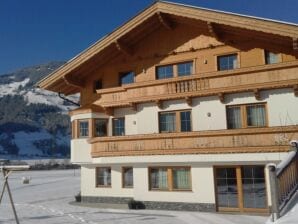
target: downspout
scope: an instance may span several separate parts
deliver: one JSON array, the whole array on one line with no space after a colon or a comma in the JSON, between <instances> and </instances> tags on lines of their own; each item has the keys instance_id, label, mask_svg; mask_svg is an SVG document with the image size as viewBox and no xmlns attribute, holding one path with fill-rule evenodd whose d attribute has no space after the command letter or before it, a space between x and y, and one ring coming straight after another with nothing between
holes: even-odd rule
<instances>
[{"instance_id":1,"label":"downspout","mask_svg":"<svg viewBox=\"0 0 298 224\"><path fill-rule=\"evenodd\" d=\"M63 95L59 92L58 94L59 98L63 99L64 101L68 102L77 106L80 106L80 104L73 101L69 99L64 96L61 96Z\"/></svg>"}]
</instances>

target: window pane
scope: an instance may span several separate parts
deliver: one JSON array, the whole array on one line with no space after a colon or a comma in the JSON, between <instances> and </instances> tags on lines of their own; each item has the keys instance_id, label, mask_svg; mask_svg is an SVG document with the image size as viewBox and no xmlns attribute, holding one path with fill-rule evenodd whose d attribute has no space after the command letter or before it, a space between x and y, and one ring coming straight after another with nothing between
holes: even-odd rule
<instances>
[{"instance_id":1,"label":"window pane","mask_svg":"<svg viewBox=\"0 0 298 224\"><path fill-rule=\"evenodd\" d=\"M242 127L241 116L241 111L240 107L228 107L227 110L227 121L228 129L233 129L240 128Z\"/></svg>"},{"instance_id":2,"label":"window pane","mask_svg":"<svg viewBox=\"0 0 298 224\"><path fill-rule=\"evenodd\" d=\"M105 168L102 167L98 168L97 169L97 185L104 186L111 186L111 168L103 167Z\"/></svg>"},{"instance_id":3,"label":"window pane","mask_svg":"<svg viewBox=\"0 0 298 224\"><path fill-rule=\"evenodd\" d=\"M126 187L133 187L133 168L131 167L127 168L124 168L123 171L123 186Z\"/></svg>"},{"instance_id":4,"label":"window pane","mask_svg":"<svg viewBox=\"0 0 298 224\"><path fill-rule=\"evenodd\" d=\"M180 112L181 124L181 132L184 132L191 131L191 112L189 111L182 111L184 112Z\"/></svg>"},{"instance_id":5,"label":"window pane","mask_svg":"<svg viewBox=\"0 0 298 224\"><path fill-rule=\"evenodd\" d=\"M107 120L105 119L96 119L95 122L95 136L98 137L103 136L107 136Z\"/></svg>"},{"instance_id":6,"label":"window pane","mask_svg":"<svg viewBox=\"0 0 298 224\"><path fill-rule=\"evenodd\" d=\"M244 207L247 208L266 208L266 192L265 181L264 170L264 166L244 166L242 169L242 183L243 189Z\"/></svg>"},{"instance_id":7,"label":"window pane","mask_svg":"<svg viewBox=\"0 0 298 224\"><path fill-rule=\"evenodd\" d=\"M159 79L172 78L173 76L173 65L169 65L165 66L160 66L156 68L156 78Z\"/></svg>"},{"instance_id":8,"label":"window pane","mask_svg":"<svg viewBox=\"0 0 298 224\"><path fill-rule=\"evenodd\" d=\"M250 106L246 106L247 114L247 126L255 126L260 127L265 126L265 106L263 105L248 105Z\"/></svg>"},{"instance_id":9,"label":"window pane","mask_svg":"<svg viewBox=\"0 0 298 224\"><path fill-rule=\"evenodd\" d=\"M121 85L126 84L134 83L134 76L135 76L134 72L129 72L121 74L120 79L120 83Z\"/></svg>"},{"instance_id":10,"label":"window pane","mask_svg":"<svg viewBox=\"0 0 298 224\"><path fill-rule=\"evenodd\" d=\"M167 168L154 168L150 170L150 177L151 189L168 189L168 183Z\"/></svg>"},{"instance_id":11,"label":"window pane","mask_svg":"<svg viewBox=\"0 0 298 224\"><path fill-rule=\"evenodd\" d=\"M265 58L266 64L271 64L278 63L279 59L278 58L278 54L273 53L268 51L265 51Z\"/></svg>"},{"instance_id":12,"label":"window pane","mask_svg":"<svg viewBox=\"0 0 298 224\"><path fill-rule=\"evenodd\" d=\"M173 188L176 189L191 189L190 176L190 169L188 168L173 168Z\"/></svg>"},{"instance_id":13,"label":"window pane","mask_svg":"<svg viewBox=\"0 0 298 224\"><path fill-rule=\"evenodd\" d=\"M217 196L218 206L223 207L238 207L238 197L237 186L236 169L234 168L217 168L216 171L216 178Z\"/></svg>"},{"instance_id":14,"label":"window pane","mask_svg":"<svg viewBox=\"0 0 298 224\"><path fill-rule=\"evenodd\" d=\"M177 65L178 69L178 76L186 76L191 74L193 73L192 69L193 71L193 64L192 62L189 62L185 63L181 63Z\"/></svg>"},{"instance_id":15,"label":"window pane","mask_svg":"<svg viewBox=\"0 0 298 224\"><path fill-rule=\"evenodd\" d=\"M217 60L218 64L218 70L220 71L225 70L229 70L237 68L237 54L234 54L230 55L218 56Z\"/></svg>"},{"instance_id":16,"label":"window pane","mask_svg":"<svg viewBox=\"0 0 298 224\"><path fill-rule=\"evenodd\" d=\"M89 135L89 122L87 121L79 121L79 137L88 137Z\"/></svg>"},{"instance_id":17,"label":"window pane","mask_svg":"<svg viewBox=\"0 0 298 224\"><path fill-rule=\"evenodd\" d=\"M160 125L159 123L160 128L160 132L175 132L176 130L176 114L174 113L160 113L159 115L159 119Z\"/></svg>"},{"instance_id":18,"label":"window pane","mask_svg":"<svg viewBox=\"0 0 298 224\"><path fill-rule=\"evenodd\" d=\"M123 118L117 118L113 119L113 134L114 136L118 136L125 135L125 119Z\"/></svg>"}]
</instances>

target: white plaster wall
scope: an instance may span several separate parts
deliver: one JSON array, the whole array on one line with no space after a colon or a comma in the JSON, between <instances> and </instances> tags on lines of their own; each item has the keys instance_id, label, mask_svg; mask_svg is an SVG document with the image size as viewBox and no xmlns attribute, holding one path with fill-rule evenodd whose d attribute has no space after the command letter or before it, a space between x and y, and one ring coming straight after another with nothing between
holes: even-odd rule
<instances>
[{"instance_id":1,"label":"white plaster wall","mask_svg":"<svg viewBox=\"0 0 298 224\"><path fill-rule=\"evenodd\" d=\"M279 90L265 91L262 95L266 98L268 98L268 112L269 126L278 126L293 125L297 125L298 123L298 98L294 94L293 89L277 89Z\"/></svg>"},{"instance_id":2,"label":"white plaster wall","mask_svg":"<svg viewBox=\"0 0 298 224\"><path fill-rule=\"evenodd\" d=\"M82 139L72 139L71 142L71 162L74 163L89 163L92 161L91 154L91 145L88 143L86 138Z\"/></svg>"},{"instance_id":3,"label":"white plaster wall","mask_svg":"<svg viewBox=\"0 0 298 224\"><path fill-rule=\"evenodd\" d=\"M112 170L111 171L111 187L96 187L96 165L82 165L81 168L81 193L83 196L114 197L133 197L133 188L122 188L122 179L121 166L119 165L115 165L111 166Z\"/></svg>"},{"instance_id":4,"label":"white plaster wall","mask_svg":"<svg viewBox=\"0 0 298 224\"><path fill-rule=\"evenodd\" d=\"M217 96L209 96L211 97L207 97L195 98L193 100L192 118L193 126L193 131L212 130L226 129L225 109L225 105L220 102ZM210 116L206 115L210 112Z\"/></svg>"},{"instance_id":5,"label":"white plaster wall","mask_svg":"<svg viewBox=\"0 0 298 224\"><path fill-rule=\"evenodd\" d=\"M153 191L149 190L148 185L149 187L148 168L152 165L141 166L137 166L134 170L134 178L135 182L134 191L134 196L135 200L152 201L178 202L203 203L215 203L214 185L213 172L213 168L209 166L207 167L201 167L195 164L183 164L186 165L192 165L191 169L192 189L191 191ZM154 164L156 166L163 165L165 164ZM176 164L170 164L174 166L178 164Z\"/></svg>"}]
</instances>

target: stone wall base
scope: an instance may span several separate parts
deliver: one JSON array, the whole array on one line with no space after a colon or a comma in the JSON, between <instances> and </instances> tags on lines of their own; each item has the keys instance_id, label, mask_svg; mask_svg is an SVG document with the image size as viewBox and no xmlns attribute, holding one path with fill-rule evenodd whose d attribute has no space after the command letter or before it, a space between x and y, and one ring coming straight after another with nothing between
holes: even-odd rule
<instances>
[{"instance_id":1,"label":"stone wall base","mask_svg":"<svg viewBox=\"0 0 298 224\"><path fill-rule=\"evenodd\" d=\"M190 211L195 211L212 212L216 212L216 205L211 203L195 203L175 202L171 202L151 201L137 201L137 203L142 205L142 206L138 208L146 209L159 210L169 210ZM82 198L81 199L83 203L101 203L120 204L129 204L127 203L134 199L133 198L127 197L102 197L86 196L82 196Z\"/></svg>"}]
</instances>

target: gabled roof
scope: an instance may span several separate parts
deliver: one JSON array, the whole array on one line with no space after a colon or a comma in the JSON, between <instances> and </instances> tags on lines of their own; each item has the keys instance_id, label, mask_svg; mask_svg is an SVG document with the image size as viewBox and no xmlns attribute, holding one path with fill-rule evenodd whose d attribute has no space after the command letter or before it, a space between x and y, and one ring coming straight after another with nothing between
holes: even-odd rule
<instances>
[{"instance_id":1,"label":"gabled roof","mask_svg":"<svg viewBox=\"0 0 298 224\"><path fill-rule=\"evenodd\" d=\"M173 29L170 17L189 19L205 23L211 35L216 36L216 27L224 27L221 29L230 29L231 27L239 29L253 31L262 35L267 35L261 38L271 38L268 35L274 35L279 41L284 43L292 50L297 52L298 24L289 23L261 18L214 10L169 2L163 1L158 1L150 6L108 35L104 37L39 82L37 86L51 91L60 92L67 95L79 92L83 81L83 75L89 73L84 71L84 67L92 67L99 62L103 64L110 58L115 56L115 52L121 51L130 55L129 46L133 44L133 41L138 41L145 37L147 30L154 29L154 26L164 26L169 29Z\"/></svg>"}]
</instances>

